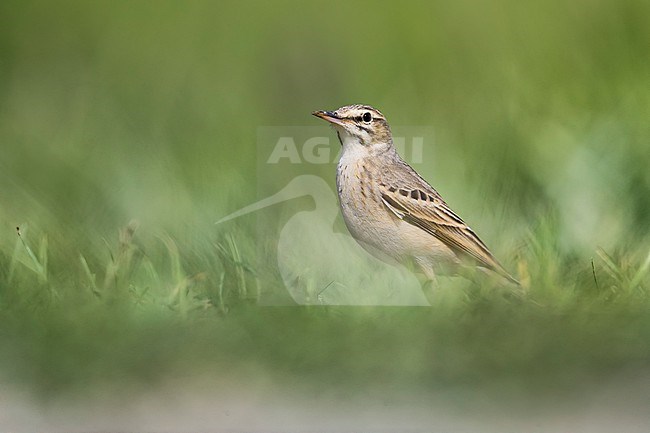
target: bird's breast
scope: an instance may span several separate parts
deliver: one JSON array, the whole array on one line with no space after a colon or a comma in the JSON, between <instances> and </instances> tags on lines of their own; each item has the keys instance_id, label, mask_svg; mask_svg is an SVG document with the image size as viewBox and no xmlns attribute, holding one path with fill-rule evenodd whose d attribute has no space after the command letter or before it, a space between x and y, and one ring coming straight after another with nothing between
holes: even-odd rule
<instances>
[{"instance_id":1,"label":"bird's breast","mask_svg":"<svg viewBox=\"0 0 650 433\"><path fill-rule=\"evenodd\" d=\"M381 181L379 169L369 159L361 159L354 161L348 161L341 159L337 171L337 188L342 215L347 226L352 235L358 240L369 242L374 242L378 239L385 236L385 232L395 225L391 215L385 211L378 186Z\"/></svg>"}]
</instances>

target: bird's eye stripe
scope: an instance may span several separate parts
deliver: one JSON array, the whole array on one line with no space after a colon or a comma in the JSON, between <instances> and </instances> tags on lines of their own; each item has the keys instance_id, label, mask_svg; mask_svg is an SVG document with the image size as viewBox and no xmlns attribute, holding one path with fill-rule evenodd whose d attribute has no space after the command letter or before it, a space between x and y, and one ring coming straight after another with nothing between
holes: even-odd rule
<instances>
[{"instance_id":1,"label":"bird's eye stripe","mask_svg":"<svg viewBox=\"0 0 650 433\"><path fill-rule=\"evenodd\" d=\"M372 122L372 121L380 118L376 117L373 117L370 112L367 112L362 115L349 117L349 120L350 119L356 122L361 123L361 122L368 123Z\"/></svg>"}]
</instances>

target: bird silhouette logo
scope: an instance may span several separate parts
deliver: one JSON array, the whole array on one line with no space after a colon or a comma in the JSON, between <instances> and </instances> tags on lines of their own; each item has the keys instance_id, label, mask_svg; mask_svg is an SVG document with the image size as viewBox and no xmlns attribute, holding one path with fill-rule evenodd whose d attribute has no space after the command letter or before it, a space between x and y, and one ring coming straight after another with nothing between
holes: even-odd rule
<instances>
[{"instance_id":1,"label":"bird silhouette logo","mask_svg":"<svg viewBox=\"0 0 650 433\"><path fill-rule=\"evenodd\" d=\"M301 210L292 215L280 231L277 247L277 263L284 285L295 302L300 305L372 305L395 306L430 306L415 275L403 266L387 264L369 254L348 234L334 232L334 225L338 212L336 195L321 177L313 175L301 175L294 178L278 192L243 208L219 220L216 224L221 224L250 213L294 199L307 196L313 200L315 207L310 210Z\"/></svg>"}]
</instances>

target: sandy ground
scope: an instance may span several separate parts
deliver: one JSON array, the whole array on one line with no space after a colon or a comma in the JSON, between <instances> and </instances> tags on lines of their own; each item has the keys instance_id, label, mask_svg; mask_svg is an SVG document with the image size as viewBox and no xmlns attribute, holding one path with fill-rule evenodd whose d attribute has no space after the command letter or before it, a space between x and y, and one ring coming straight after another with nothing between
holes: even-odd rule
<instances>
[{"instance_id":1,"label":"sandy ground","mask_svg":"<svg viewBox=\"0 0 650 433\"><path fill-rule=\"evenodd\" d=\"M646 433L650 431L650 375L629 375L624 378L614 378L589 390L535 404L516 402L509 404L475 396L467 403L463 403L462 394L435 394L419 395L385 392L374 394L349 396L344 394L294 391L268 384L244 385L233 383L216 387L209 381L189 387L171 385L147 394L132 395L127 393L121 399L87 398L83 401L70 399L37 403L16 389L10 391L4 386L0 399L0 432L8 432L231 432L449 432L486 433L525 432Z\"/></svg>"}]
</instances>

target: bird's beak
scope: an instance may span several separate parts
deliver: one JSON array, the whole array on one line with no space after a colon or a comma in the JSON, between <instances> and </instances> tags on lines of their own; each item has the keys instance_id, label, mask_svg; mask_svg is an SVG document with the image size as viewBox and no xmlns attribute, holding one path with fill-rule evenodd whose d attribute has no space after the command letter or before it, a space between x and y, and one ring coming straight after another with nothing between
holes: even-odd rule
<instances>
[{"instance_id":1,"label":"bird's beak","mask_svg":"<svg viewBox=\"0 0 650 433\"><path fill-rule=\"evenodd\" d=\"M325 120L333 124L341 125L342 126L344 125L343 121L344 120L335 113L331 111L316 111L311 114L313 115L320 118Z\"/></svg>"}]
</instances>

